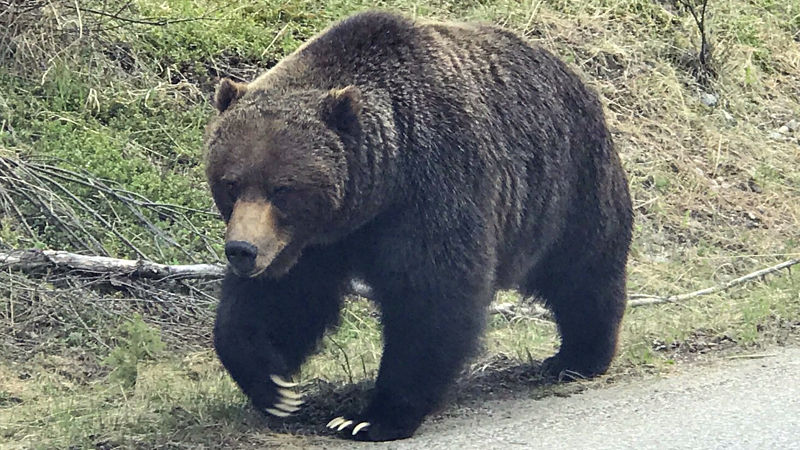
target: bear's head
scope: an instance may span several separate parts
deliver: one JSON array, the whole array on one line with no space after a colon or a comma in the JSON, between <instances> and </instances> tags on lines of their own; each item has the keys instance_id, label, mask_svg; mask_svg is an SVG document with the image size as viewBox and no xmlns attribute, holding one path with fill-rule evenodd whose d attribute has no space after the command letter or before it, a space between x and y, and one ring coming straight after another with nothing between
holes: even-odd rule
<instances>
[{"instance_id":1,"label":"bear's head","mask_svg":"<svg viewBox=\"0 0 800 450\"><path fill-rule=\"evenodd\" d=\"M274 91L251 88L246 84L223 79L217 89L214 102L219 114L207 127L205 139L207 154L206 172L214 200L226 224L225 253L234 272L243 277L267 276L278 277L286 273L297 260L306 245L326 242L336 230L334 225L342 207L348 175L346 148L357 143L360 134L359 117L361 109L360 90L352 86L332 90Z\"/></svg>"}]
</instances>

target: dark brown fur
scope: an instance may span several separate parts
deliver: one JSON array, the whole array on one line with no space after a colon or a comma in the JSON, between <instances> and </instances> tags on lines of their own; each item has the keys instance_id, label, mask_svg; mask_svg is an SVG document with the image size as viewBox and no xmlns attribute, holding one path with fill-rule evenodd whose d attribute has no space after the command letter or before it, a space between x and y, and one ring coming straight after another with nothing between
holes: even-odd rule
<instances>
[{"instance_id":1,"label":"dark brown fur","mask_svg":"<svg viewBox=\"0 0 800 450\"><path fill-rule=\"evenodd\" d=\"M224 365L257 407L268 408L279 398L268 374L292 375L312 350L327 327L336 323L345 282L355 275L369 282L383 314L384 352L374 396L368 408L347 417L372 424L355 437L374 441L409 437L433 408L474 347L484 323L485 309L498 288L518 288L525 294L539 293L553 310L562 336L561 350L544 365L554 375L568 368L589 376L604 372L614 355L625 304L625 266L631 235L631 206L625 177L606 126L600 103L575 74L549 52L531 46L512 33L491 26L416 22L387 13L362 13L334 25L248 85L222 81L215 102L221 114L207 128L208 176L214 198L229 226L244 230L227 248L234 270L226 277L215 330L215 346ZM269 220L236 224L236 217L256 217L267 203L271 209Z\"/></svg>"}]
</instances>

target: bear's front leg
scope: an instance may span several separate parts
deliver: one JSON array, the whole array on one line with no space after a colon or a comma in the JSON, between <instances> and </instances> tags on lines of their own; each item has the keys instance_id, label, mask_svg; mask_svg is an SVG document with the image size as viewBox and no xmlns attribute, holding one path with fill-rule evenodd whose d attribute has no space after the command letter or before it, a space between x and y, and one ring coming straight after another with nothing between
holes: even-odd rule
<instances>
[{"instance_id":1,"label":"bear's front leg","mask_svg":"<svg viewBox=\"0 0 800 450\"><path fill-rule=\"evenodd\" d=\"M315 347L327 327L336 322L341 302L340 291L345 276L337 269L343 266L314 251L308 251L288 273L278 280L262 278L244 278L228 273L223 282L221 300L218 307L214 333L214 347L224 367L257 409L278 416L287 416L297 410L302 402L297 394L290 389L294 384L287 380L300 366Z\"/></svg>"},{"instance_id":2,"label":"bear's front leg","mask_svg":"<svg viewBox=\"0 0 800 450\"><path fill-rule=\"evenodd\" d=\"M337 431L345 438L369 441L387 441L410 437L430 412L439 404L445 392L475 347L480 332L484 325L486 305L489 297L489 287L483 285L477 286L461 277L447 280L437 280L438 286L431 289L415 288L403 283L401 289L397 285L377 292L382 309L384 346L380 369L373 398L367 408L362 413L337 417L329 422L328 427ZM422 285L430 284L419 278Z\"/></svg>"}]
</instances>

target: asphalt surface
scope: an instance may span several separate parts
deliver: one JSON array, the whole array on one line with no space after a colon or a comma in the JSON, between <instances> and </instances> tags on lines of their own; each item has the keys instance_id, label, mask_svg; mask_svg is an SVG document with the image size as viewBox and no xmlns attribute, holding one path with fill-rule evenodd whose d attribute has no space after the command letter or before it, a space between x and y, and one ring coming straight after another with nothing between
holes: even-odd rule
<instances>
[{"instance_id":1,"label":"asphalt surface","mask_svg":"<svg viewBox=\"0 0 800 450\"><path fill-rule=\"evenodd\" d=\"M752 359L744 358L728 360L709 366L689 365L666 377L617 384L609 387L591 388L566 398L552 397L539 400L522 399L506 401L489 401L469 413L426 423L413 439L379 444L348 444L330 441L320 446L326 448L414 449L619 449L800 449L800 349L775 349Z\"/></svg>"}]
</instances>

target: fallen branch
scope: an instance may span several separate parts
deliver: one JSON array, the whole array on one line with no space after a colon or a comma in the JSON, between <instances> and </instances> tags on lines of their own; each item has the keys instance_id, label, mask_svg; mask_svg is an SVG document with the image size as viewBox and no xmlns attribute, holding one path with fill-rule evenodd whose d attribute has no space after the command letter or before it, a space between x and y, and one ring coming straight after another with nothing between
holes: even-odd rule
<instances>
[{"instance_id":1,"label":"fallen branch","mask_svg":"<svg viewBox=\"0 0 800 450\"><path fill-rule=\"evenodd\" d=\"M631 307L635 307L646 306L656 304L677 302L692 298L727 290L738 285L740 285L752 280L783 269L787 269L795 265L800 264L800 257L754 272L718 285L685 294L675 295L667 297L634 294L629 296L630 300L627 304Z\"/></svg>"},{"instance_id":2,"label":"fallen branch","mask_svg":"<svg viewBox=\"0 0 800 450\"><path fill-rule=\"evenodd\" d=\"M68 269L94 273L117 274L136 277L157 279L168 278L217 279L224 275L224 266L212 264L169 265L160 264L144 260L129 260L98 256L82 255L63 251L45 250L21 250L23 251L0 252L0 267L8 267L29 270L47 268Z\"/></svg>"},{"instance_id":3,"label":"fallen branch","mask_svg":"<svg viewBox=\"0 0 800 450\"><path fill-rule=\"evenodd\" d=\"M44 268L67 269L95 273L114 274L153 279L172 278L212 280L222 278L225 273L225 266L220 264L203 264L171 265L161 264L145 260L129 260L98 256L82 255L63 251L47 250L16 250L8 252L0 252L0 268L15 268L27 271ZM688 293L665 297L651 295L633 294L629 296L628 307L638 307L666 303L673 303L726 290L772 273L800 264L800 258L796 258L743 276L715 286ZM494 304L490 309L490 314L502 314L507 316L552 319L551 313L546 309L537 305L521 307L512 303ZM350 293L369 298L373 292L368 286L359 280L352 280L350 284Z\"/></svg>"}]
</instances>

